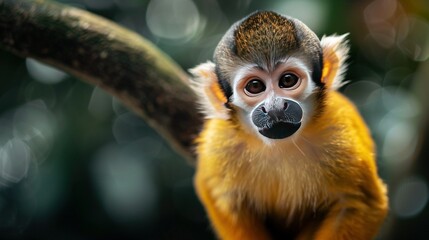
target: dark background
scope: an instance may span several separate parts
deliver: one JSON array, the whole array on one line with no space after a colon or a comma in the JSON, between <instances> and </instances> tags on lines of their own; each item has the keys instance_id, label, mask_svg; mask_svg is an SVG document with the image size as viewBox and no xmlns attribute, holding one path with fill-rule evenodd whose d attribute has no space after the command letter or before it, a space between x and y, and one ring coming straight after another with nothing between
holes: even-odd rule
<instances>
[{"instance_id":1,"label":"dark background","mask_svg":"<svg viewBox=\"0 0 429 240\"><path fill-rule=\"evenodd\" d=\"M167 144L139 118L103 91L31 59L23 59L0 50L0 239L214 239L205 214L195 195L192 184L194 169L182 158L173 152ZM232 23L258 9L274 10L300 19L320 36L324 35L350 33L351 54L346 78L350 82L340 90L355 102L369 125L377 143L379 173L389 186L390 213L379 239L426 239L429 226L428 190L429 168L427 159L429 155L428 107L429 83L429 2L422 0L405 1L387 0L363 1L324 0L259 1L253 0L140 0L63 0L63 2L98 14L136 31L153 42L186 69L210 59L217 42Z\"/></svg>"}]
</instances>

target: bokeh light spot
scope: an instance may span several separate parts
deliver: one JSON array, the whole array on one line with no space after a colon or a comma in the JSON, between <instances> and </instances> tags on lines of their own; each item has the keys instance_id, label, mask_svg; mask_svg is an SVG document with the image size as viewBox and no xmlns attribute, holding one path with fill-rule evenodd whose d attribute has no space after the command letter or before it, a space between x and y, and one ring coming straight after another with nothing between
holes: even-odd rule
<instances>
[{"instance_id":1,"label":"bokeh light spot","mask_svg":"<svg viewBox=\"0 0 429 240\"><path fill-rule=\"evenodd\" d=\"M26 63L27 69L30 75L36 80L42 83L49 84L53 84L58 83L65 79L67 75L67 74L62 71L56 69L31 58L27 58Z\"/></svg>"},{"instance_id":2,"label":"bokeh light spot","mask_svg":"<svg viewBox=\"0 0 429 240\"><path fill-rule=\"evenodd\" d=\"M0 184L4 183L3 186L7 186L12 183L17 183L27 176L27 172L28 172L32 157L30 149L24 142L18 139L12 139L5 144L0 150Z\"/></svg>"},{"instance_id":3,"label":"bokeh light spot","mask_svg":"<svg viewBox=\"0 0 429 240\"><path fill-rule=\"evenodd\" d=\"M157 195L156 188L149 173L147 164L139 157L134 154L130 154L119 146L114 144L110 144L101 149L97 155L94 164L93 169L96 185L100 195L100 199L105 207L106 212L110 214L112 218L120 222L128 223L148 219L153 216L155 210Z\"/></svg>"},{"instance_id":4,"label":"bokeh light spot","mask_svg":"<svg viewBox=\"0 0 429 240\"><path fill-rule=\"evenodd\" d=\"M393 202L392 206L395 214L399 217L404 218L410 218L415 216L419 214L423 210L427 203L428 199L428 189L427 182L423 179L419 177L413 176L402 181L399 185L393 197Z\"/></svg>"},{"instance_id":5,"label":"bokeh light spot","mask_svg":"<svg viewBox=\"0 0 429 240\"><path fill-rule=\"evenodd\" d=\"M56 120L54 115L49 110L44 102L40 100L34 100L36 101L29 102L17 109L14 115L13 122L13 133L14 137L22 140L30 147L38 163L46 159L52 147L56 125Z\"/></svg>"},{"instance_id":6,"label":"bokeh light spot","mask_svg":"<svg viewBox=\"0 0 429 240\"><path fill-rule=\"evenodd\" d=\"M298 19L308 26L311 29L316 32L317 32L324 28L326 23L327 15L327 9L326 4L320 1L314 0L295 0L293 1L277 1L273 2L269 9L281 13L286 14L293 17Z\"/></svg>"},{"instance_id":7,"label":"bokeh light spot","mask_svg":"<svg viewBox=\"0 0 429 240\"><path fill-rule=\"evenodd\" d=\"M162 38L173 40L187 39L192 37L198 31L200 19L199 11L192 0L177 0L173 1L167 0L151 0L148 6L146 18L147 20L147 24L151 32L155 35Z\"/></svg>"},{"instance_id":8,"label":"bokeh light spot","mask_svg":"<svg viewBox=\"0 0 429 240\"><path fill-rule=\"evenodd\" d=\"M410 156L414 153L417 145L417 139L418 139L416 130L414 126L410 125L412 123L406 122L399 122L390 127L385 136L383 144L382 155L384 159L390 163L394 163L397 164L402 162L408 160Z\"/></svg>"},{"instance_id":9,"label":"bokeh light spot","mask_svg":"<svg viewBox=\"0 0 429 240\"><path fill-rule=\"evenodd\" d=\"M383 22L389 19L395 12L398 6L397 1L395 0L376 0L374 1L373 1L365 8L364 13L364 18L367 23L372 24Z\"/></svg>"},{"instance_id":10,"label":"bokeh light spot","mask_svg":"<svg viewBox=\"0 0 429 240\"><path fill-rule=\"evenodd\" d=\"M356 105L360 106L366 104L370 95L375 91L379 89L380 89L380 85L372 81L364 80L362 81L354 82L347 85L344 91L344 94L350 98Z\"/></svg>"},{"instance_id":11,"label":"bokeh light spot","mask_svg":"<svg viewBox=\"0 0 429 240\"><path fill-rule=\"evenodd\" d=\"M386 110L395 115L396 117L404 119L411 119L417 117L421 114L421 106L414 95L410 94L410 92L405 91L400 88L392 87L385 87L382 91L382 102Z\"/></svg>"},{"instance_id":12,"label":"bokeh light spot","mask_svg":"<svg viewBox=\"0 0 429 240\"><path fill-rule=\"evenodd\" d=\"M416 61L426 61L429 57L429 24L426 20L419 17L413 16L405 17L400 24L399 30L398 45L402 52L407 56L412 59Z\"/></svg>"}]
</instances>

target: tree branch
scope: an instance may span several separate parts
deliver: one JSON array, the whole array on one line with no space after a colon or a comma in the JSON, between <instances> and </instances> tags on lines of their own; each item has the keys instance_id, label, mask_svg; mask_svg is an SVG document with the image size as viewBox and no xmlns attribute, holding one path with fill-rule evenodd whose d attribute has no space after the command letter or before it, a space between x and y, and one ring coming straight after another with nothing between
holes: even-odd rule
<instances>
[{"instance_id":1,"label":"tree branch","mask_svg":"<svg viewBox=\"0 0 429 240\"><path fill-rule=\"evenodd\" d=\"M31 57L66 71L81 79L104 89L123 101L127 106L140 115L185 157L192 159L194 155L192 149L193 141L201 126L201 115L197 112L195 97L187 84L188 76L178 65L149 42L137 34L122 27L112 22L82 10L56 3L43 0L0 0L0 47L23 57Z\"/></svg>"}]
</instances>

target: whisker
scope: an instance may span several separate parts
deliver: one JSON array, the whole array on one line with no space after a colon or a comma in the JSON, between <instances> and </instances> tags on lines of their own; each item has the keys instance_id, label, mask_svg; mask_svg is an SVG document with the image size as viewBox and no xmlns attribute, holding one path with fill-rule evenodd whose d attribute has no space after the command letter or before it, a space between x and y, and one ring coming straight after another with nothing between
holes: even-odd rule
<instances>
[{"instance_id":1,"label":"whisker","mask_svg":"<svg viewBox=\"0 0 429 240\"><path fill-rule=\"evenodd\" d=\"M296 143L294 139L292 139L292 141L295 146L301 153L305 158L306 156L306 155Z\"/></svg>"}]
</instances>

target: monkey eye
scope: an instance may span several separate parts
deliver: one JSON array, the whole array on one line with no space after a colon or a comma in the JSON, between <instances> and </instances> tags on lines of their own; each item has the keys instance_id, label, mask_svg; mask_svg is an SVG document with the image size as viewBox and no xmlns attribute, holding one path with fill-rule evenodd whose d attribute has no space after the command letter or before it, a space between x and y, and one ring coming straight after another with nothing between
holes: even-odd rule
<instances>
[{"instance_id":1,"label":"monkey eye","mask_svg":"<svg viewBox=\"0 0 429 240\"><path fill-rule=\"evenodd\" d=\"M260 93L264 91L265 91L266 87L264 83L261 80L257 79L252 79L246 84L245 88L245 92L248 96L252 96Z\"/></svg>"},{"instance_id":2,"label":"monkey eye","mask_svg":"<svg viewBox=\"0 0 429 240\"><path fill-rule=\"evenodd\" d=\"M292 88L298 84L299 84L300 80L298 76L292 73L286 73L282 75L279 80L279 87L281 88L285 88L289 89Z\"/></svg>"}]
</instances>

